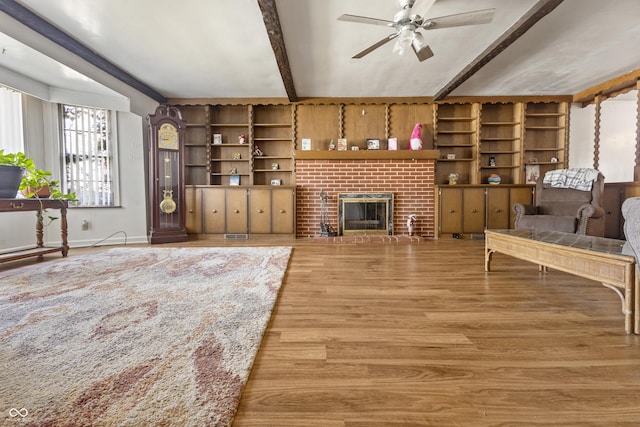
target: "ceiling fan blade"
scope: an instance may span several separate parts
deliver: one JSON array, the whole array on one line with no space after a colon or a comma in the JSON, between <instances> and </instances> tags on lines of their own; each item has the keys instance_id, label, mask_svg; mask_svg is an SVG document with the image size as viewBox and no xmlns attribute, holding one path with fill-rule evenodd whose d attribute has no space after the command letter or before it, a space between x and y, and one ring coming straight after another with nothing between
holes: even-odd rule
<instances>
[{"instance_id":1,"label":"ceiling fan blade","mask_svg":"<svg viewBox=\"0 0 640 427\"><path fill-rule=\"evenodd\" d=\"M360 59L374 50L382 46L397 37L398 37L398 33L394 33L381 40L362 51L358 53L351 58L356 59Z\"/></svg>"},{"instance_id":2,"label":"ceiling fan blade","mask_svg":"<svg viewBox=\"0 0 640 427\"><path fill-rule=\"evenodd\" d=\"M361 23L379 25L393 27L393 21L385 20L374 18L359 16L355 15L343 14L336 19L342 21Z\"/></svg>"},{"instance_id":3,"label":"ceiling fan blade","mask_svg":"<svg viewBox=\"0 0 640 427\"><path fill-rule=\"evenodd\" d=\"M483 24L491 22L495 14L495 9L485 9L476 11L463 13L435 18L425 19L421 27L428 30L455 27L461 26Z\"/></svg>"},{"instance_id":4,"label":"ceiling fan blade","mask_svg":"<svg viewBox=\"0 0 640 427\"><path fill-rule=\"evenodd\" d=\"M411 45L419 61L421 62L435 55L429 46L425 46L419 50L416 50L415 46Z\"/></svg>"}]
</instances>

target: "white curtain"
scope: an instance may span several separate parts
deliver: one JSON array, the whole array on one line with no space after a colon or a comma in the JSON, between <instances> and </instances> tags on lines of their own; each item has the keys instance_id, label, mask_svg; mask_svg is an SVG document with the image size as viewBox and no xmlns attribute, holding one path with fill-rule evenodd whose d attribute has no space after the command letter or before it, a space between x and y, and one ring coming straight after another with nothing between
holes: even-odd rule
<instances>
[{"instance_id":1,"label":"white curtain","mask_svg":"<svg viewBox=\"0 0 640 427\"><path fill-rule=\"evenodd\" d=\"M0 86L0 149L4 149L6 153L14 153L20 151L24 151L23 133L22 110L21 93L5 87Z\"/></svg>"}]
</instances>

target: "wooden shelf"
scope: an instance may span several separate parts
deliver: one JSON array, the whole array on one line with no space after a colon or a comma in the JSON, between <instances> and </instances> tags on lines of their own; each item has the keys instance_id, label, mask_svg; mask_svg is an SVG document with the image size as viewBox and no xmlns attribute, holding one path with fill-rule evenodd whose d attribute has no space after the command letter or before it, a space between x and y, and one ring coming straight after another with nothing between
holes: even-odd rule
<instances>
[{"instance_id":1,"label":"wooden shelf","mask_svg":"<svg viewBox=\"0 0 640 427\"><path fill-rule=\"evenodd\" d=\"M564 151L564 148L552 147L528 147L523 150L525 151Z\"/></svg>"},{"instance_id":2,"label":"wooden shelf","mask_svg":"<svg viewBox=\"0 0 640 427\"><path fill-rule=\"evenodd\" d=\"M295 159L336 160L357 160L380 159L437 159L441 156L439 150L366 150L328 151L315 150L311 151L295 150Z\"/></svg>"}]
</instances>

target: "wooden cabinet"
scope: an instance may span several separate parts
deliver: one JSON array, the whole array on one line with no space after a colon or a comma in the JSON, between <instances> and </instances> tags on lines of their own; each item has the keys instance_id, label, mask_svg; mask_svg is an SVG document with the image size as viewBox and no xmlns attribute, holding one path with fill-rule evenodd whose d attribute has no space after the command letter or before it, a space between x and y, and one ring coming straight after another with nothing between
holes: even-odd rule
<instances>
[{"instance_id":1,"label":"wooden cabinet","mask_svg":"<svg viewBox=\"0 0 640 427\"><path fill-rule=\"evenodd\" d=\"M203 230L204 234L215 234L236 235L248 233L248 221L247 216L248 210L247 189L217 188L202 188L202 208Z\"/></svg>"},{"instance_id":2,"label":"wooden cabinet","mask_svg":"<svg viewBox=\"0 0 640 427\"><path fill-rule=\"evenodd\" d=\"M176 104L187 123L185 142L185 176L187 185L216 185L221 186L238 185L242 186L263 185L271 185L272 181L276 181L281 185L291 185L295 184L294 175L292 121L293 106L289 104L277 105L207 105Z\"/></svg>"},{"instance_id":3,"label":"wooden cabinet","mask_svg":"<svg viewBox=\"0 0 640 427\"><path fill-rule=\"evenodd\" d=\"M449 175L453 173L458 174L458 184L486 184L493 173L499 176L502 184L525 184L552 169L567 167L565 156L567 142L568 100L541 99L534 97L520 100L516 98L501 99L484 98L480 101L465 97L455 102L438 102L434 108L434 132L435 148L440 150L441 158L437 161L435 181L438 185L447 184Z\"/></svg>"},{"instance_id":4,"label":"wooden cabinet","mask_svg":"<svg viewBox=\"0 0 640 427\"><path fill-rule=\"evenodd\" d=\"M439 225L438 230L439 234L454 234L461 233L463 229L463 210L462 206L463 192L459 187L440 187L438 191L438 196L436 200L438 205L437 207L438 223Z\"/></svg>"},{"instance_id":5,"label":"wooden cabinet","mask_svg":"<svg viewBox=\"0 0 640 427\"><path fill-rule=\"evenodd\" d=\"M439 230L440 234L453 234L451 235L482 233L484 229L485 217L485 189L480 187L466 187L440 187L438 192L439 208L438 215L440 219L439 226Z\"/></svg>"},{"instance_id":6,"label":"wooden cabinet","mask_svg":"<svg viewBox=\"0 0 640 427\"><path fill-rule=\"evenodd\" d=\"M258 156L254 150L253 163L253 185L270 185L274 180L283 185L294 185L293 172L294 172L292 122L292 107L288 105L265 106L261 105L253 107L253 137L254 149L258 147Z\"/></svg>"},{"instance_id":7,"label":"wooden cabinet","mask_svg":"<svg viewBox=\"0 0 640 427\"><path fill-rule=\"evenodd\" d=\"M202 210L201 206L202 202L202 191L194 187L190 186L185 188L186 216L186 229L188 234L198 234L202 233Z\"/></svg>"},{"instance_id":8,"label":"wooden cabinet","mask_svg":"<svg viewBox=\"0 0 640 427\"><path fill-rule=\"evenodd\" d=\"M540 103L529 102L524 105L524 138L523 161L526 166L525 173L528 178L531 174L526 172L532 170L542 176L548 171L560 168L566 168L565 151L567 136L567 103L554 102Z\"/></svg>"},{"instance_id":9,"label":"wooden cabinet","mask_svg":"<svg viewBox=\"0 0 640 427\"><path fill-rule=\"evenodd\" d=\"M478 103L464 103L462 104L438 104L435 109L436 115L434 122L434 147L440 150L441 158L437 161L435 183L444 184L448 183L450 174L457 174L459 184L476 184L478 174L474 173L477 167Z\"/></svg>"},{"instance_id":10,"label":"wooden cabinet","mask_svg":"<svg viewBox=\"0 0 640 427\"><path fill-rule=\"evenodd\" d=\"M514 214L512 210L513 204L518 203L532 204L534 186L530 185L501 185L470 185L438 186L436 202L436 228L438 236L450 235L454 236L483 234L485 229L503 229L514 228Z\"/></svg>"},{"instance_id":11,"label":"wooden cabinet","mask_svg":"<svg viewBox=\"0 0 640 427\"><path fill-rule=\"evenodd\" d=\"M223 235L227 238L247 238L252 234L258 235L279 234L295 235L295 187L284 187L272 188L267 186L257 187L189 186L187 190L187 212L194 211L188 215L188 232L196 237L210 235Z\"/></svg>"},{"instance_id":12,"label":"wooden cabinet","mask_svg":"<svg viewBox=\"0 0 640 427\"><path fill-rule=\"evenodd\" d=\"M272 233L277 234L295 234L296 201L295 194L296 196L295 188L271 189L272 199Z\"/></svg>"},{"instance_id":13,"label":"wooden cabinet","mask_svg":"<svg viewBox=\"0 0 640 427\"><path fill-rule=\"evenodd\" d=\"M247 189L231 189L229 188L225 190L225 211L226 221L225 234L232 234L236 235L248 233L248 216L249 212L248 207L248 200Z\"/></svg>"},{"instance_id":14,"label":"wooden cabinet","mask_svg":"<svg viewBox=\"0 0 640 427\"><path fill-rule=\"evenodd\" d=\"M485 228L486 206L486 198L485 189L480 187L481 188L467 188L462 191L463 209L463 222L462 233L467 234L483 233Z\"/></svg>"},{"instance_id":15,"label":"wooden cabinet","mask_svg":"<svg viewBox=\"0 0 640 427\"><path fill-rule=\"evenodd\" d=\"M183 119L186 123L184 150L184 156L185 160L184 165L185 170L184 175L186 184L209 184L209 172L208 161L210 148L208 141L210 140L209 121L209 108L197 105L181 105L179 107Z\"/></svg>"},{"instance_id":16,"label":"wooden cabinet","mask_svg":"<svg viewBox=\"0 0 640 427\"><path fill-rule=\"evenodd\" d=\"M622 204L628 197L640 197L640 183L636 182L617 182L615 183L605 183L604 190L601 199L601 205L605 211L606 215L605 229L605 233L604 237L618 239L625 239L623 228L624 226L624 220L621 209Z\"/></svg>"},{"instance_id":17,"label":"wooden cabinet","mask_svg":"<svg viewBox=\"0 0 640 427\"><path fill-rule=\"evenodd\" d=\"M521 182L520 166L521 150L521 129L522 103L506 103L484 104L481 107L479 160L480 172L479 183L487 184L490 176L499 176L502 183L517 184Z\"/></svg>"},{"instance_id":18,"label":"wooden cabinet","mask_svg":"<svg viewBox=\"0 0 640 427\"><path fill-rule=\"evenodd\" d=\"M200 188L201 193L202 213L201 217L203 222L202 229L204 234L222 234L226 233L226 189L220 188Z\"/></svg>"},{"instance_id":19,"label":"wooden cabinet","mask_svg":"<svg viewBox=\"0 0 640 427\"><path fill-rule=\"evenodd\" d=\"M292 188L274 189L267 189L251 188L250 193L249 202L251 209L249 217L250 221L250 234L295 234L294 224L295 206L295 192Z\"/></svg>"}]
</instances>

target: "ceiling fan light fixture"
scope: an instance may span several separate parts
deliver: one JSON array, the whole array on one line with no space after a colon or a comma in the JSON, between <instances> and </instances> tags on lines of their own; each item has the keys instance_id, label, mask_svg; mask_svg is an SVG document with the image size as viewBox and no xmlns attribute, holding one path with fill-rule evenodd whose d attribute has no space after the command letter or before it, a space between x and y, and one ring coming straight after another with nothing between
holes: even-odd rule
<instances>
[{"instance_id":1,"label":"ceiling fan light fixture","mask_svg":"<svg viewBox=\"0 0 640 427\"><path fill-rule=\"evenodd\" d=\"M414 38L415 28L411 25L406 25L402 27L402 28L394 46L393 52L402 55L406 50L410 48Z\"/></svg>"},{"instance_id":2,"label":"ceiling fan light fixture","mask_svg":"<svg viewBox=\"0 0 640 427\"><path fill-rule=\"evenodd\" d=\"M413 35L412 45L416 52L420 52L424 48L428 47L423 35L419 32L415 31Z\"/></svg>"}]
</instances>

